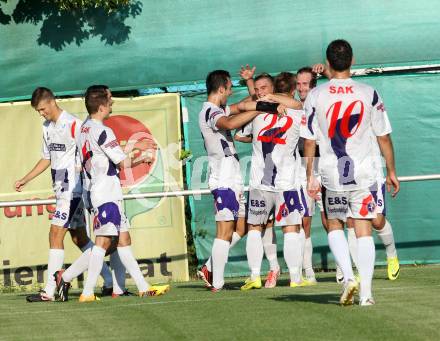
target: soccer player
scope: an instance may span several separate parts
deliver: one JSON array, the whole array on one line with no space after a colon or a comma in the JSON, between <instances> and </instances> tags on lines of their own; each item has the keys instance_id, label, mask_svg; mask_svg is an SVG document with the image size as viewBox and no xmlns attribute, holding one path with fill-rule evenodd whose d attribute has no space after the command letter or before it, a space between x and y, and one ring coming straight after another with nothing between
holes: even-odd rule
<instances>
[{"instance_id":1,"label":"soccer player","mask_svg":"<svg viewBox=\"0 0 440 341\"><path fill-rule=\"evenodd\" d=\"M278 111L278 105L274 105L269 103L258 103L254 100L274 91L274 81L271 75L265 73L257 77L255 85L252 78L255 68L251 69L247 65L247 71L243 67L240 73L242 77L249 77L249 73L252 80L252 89L259 94L253 95L246 98L239 102L228 106L229 114L232 115L247 111L253 111L260 107L269 106L271 111ZM270 264L270 269L265 286L269 288L276 287L276 281L280 273L280 269L277 258L277 251L276 236L273 230L272 222L268 222L265 229L263 237L263 242L265 254ZM210 256L205 263L197 272L198 277L203 280L207 288L212 288L212 259ZM247 232L244 215L238 217L231 240L230 247L231 249ZM239 137L235 135L236 140L243 142L250 143L251 139L248 137ZM241 199L245 204L245 197L242 195Z\"/></svg>"},{"instance_id":2,"label":"soccer player","mask_svg":"<svg viewBox=\"0 0 440 341\"><path fill-rule=\"evenodd\" d=\"M117 253L111 254L110 258L118 257L135 282L139 292L139 296L155 296L163 294L169 290L169 285L151 286L146 282L135 259L131 249L131 240L129 232L129 223L124 213L122 190L119 178L119 169L133 166L141 162L149 162L148 156L143 156L133 159L122 150L111 128L104 125L104 121L108 118L112 111L112 100L111 93L107 86L101 85L95 85L88 88L85 95L85 103L89 116L81 127L80 133L76 141L80 152L80 156L84 178L84 187L88 204L92 207L94 233L96 237L94 246L89 257L88 274L79 302L91 302L99 299L93 294L98 275L101 270L106 253L112 251L112 246L117 243ZM152 143L148 139L138 142L138 147L143 150L151 149Z\"/></svg>"},{"instance_id":3,"label":"soccer player","mask_svg":"<svg viewBox=\"0 0 440 341\"><path fill-rule=\"evenodd\" d=\"M381 152L375 138L373 138L374 149L377 159L375 163L377 166L377 180L376 187L371 191L376 202L377 208L377 218L373 219L372 222L373 227L382 243L385 247L387 258L387 271L389 280L394 280L398 278L400 272L400 268L395 244L392 226L386 217L386 209L385 192L386 178L384 175L381 160ZM354 263L357 269L357 241L354 229L354 224L352 219L348 217L346 227L347 225L348 243L351 256ZM313 66L314 72L322 74L329 79L333 78L330 72L323 64L317 64ZM340 279L336 278L338 282Z\"/></svg>"},{"instance_id":4,"label":"soccer player","mask_svg":"<svg viewBox=\"0 0 440 341\"><path fill-rule=\"evenodd\" d=\"M299 183L297 168L299 164L298 156L296 152L302 115L302 111L286 109L285 114L279 117L262 112L238 134L244 136L252 135L253 150L248 205L248 223L249 229L246 249L251 275L240 289L245 290L262 288L260 274L263 255L262 229L273 210L276 225L282 227L284 235L284 257L290 273L290 287L302 286L301 274L302 252L302 245L300 235L301 218L307 209L303 192ZM259 96L258 89L258 76L255 81L256 95Z\"/></svg>"},{"instance_id":5,"label":"soccer player","mask_svg":"<svg viewBox=\"0 0 440 341\"><path fill-rule=\"evenodd\" d=\"M230 131L241 127L258 115L258 111L245 112L233 115L230 114L230 109L227 105L228 98L232 93L232 84L229 72L222 70L216 70L209 73L206 80L206 84L208 96L207 102L204 103L199 115L199 125L203 138L209 161L209 187L213 195L216 209L215 219L216 223L216 237L213 244L211 253L212 265L212 283L211 291L216 292L222 289L224 284L224 269L227 262L232 235L238 218L244 218L245 212L243 197L243 182L238 158Z\"/></svg>"},{"instance_id":6,"label":"soccer player","mask_svg":"<svg viewBox=\"0 0 440 341\"><path fill-rule=\"evenodd\" d=\"M43 133L42 156L32 170L21 179L15 182L15 190L20 192L27 183L42 173L50 166L56 201L56 208L52 218L49 236L49 254L47 274L47 280L44 290L37 294L29 295L26 298L28 302L41 302L54 301L55 287L54 273L64 264L64 239L66 232L70 232L73 241L84 253L94 245L87 236L85 221L81 197L82 189L78 164L75 136L78 134L82 121L60 108L56 102L53 92L49 88L39 87L34 90L31 100L31 106L46 120L43 124ZM104 291L112 286L112 276L106 265L101 272L104 278Z\"/></svg>"},{"instance_id":7,"label":"soccer player","mask_svg":"<svg viewBox=\"0 0 440 341\"><path fill-rule=\"evenodd\" d=\"M307 204L308 210L307 214L303 216L302 223L301 235L303 242L303 260L302 267L304 271L304 278L303 285L307 286L317 284L312 262L313 248L311 237L311 226L312 218L315 212L316 203L321 211L321 218L324 229L326 226L326 219L323 211L322 202L319 195L316 200L308 195L307 191L305 191L305 196ZM296 91L301 102L303 104L310 90L316 86L317 80L317 76L310 66L299 69L296 78ZM297 103L293 98L293 93L288 96L282 96L289 93L280 89L275 91L282 94L268 94L262 98L262 100L271 101L285 105L286 107L294 109ZM299 171L300 181L303 188L307 188L306 166L304 156L304 139L300 137L298 145L298 151L301 158L301 165ZM314 172L318 178L318 159L314 160ZM319 159L319 149L317 145L315 157Z\"/></svg>"},{"instance_id":8,"label":"soccer player","mask_svg":"<svg viewBox=\"0 0 440 341\"><path fill-rule=\"evenodd\" d=\"M399 192L399 182L396 175L393 146L390 138L391 128L382 100L376 90L367 85L354 81L350 77L350 68L353 62L353 53L350 44L344 40L335 40L328 45L326 53L328 66L332 75L332 79L310 91L305 103L306 125L301 126L301 134L305 139L305 156L309 158L307 166L308 189L311 196L316 196L317 188L312 172L312 164L315 152L315 142L318 138L320 145L320 168L324 207L327 217L328 239L330 248L344 275L344 288L340 300L341 305L353 304L353 298L358 286L353 274L347 240L342 229L349 213L353 217L358 245L358 262L360 278L360 306L374 305L371 287L374 269L375 251L374 241L371 235L372 227L372 219L376 218L376 204L370 190L376 181L374 146L371 137L376 136L378 144L385 159L387 170L387 185L389 192L393 186L393 197Z\"/></svg>"},{"instance_id":9,"label":"soccer player","mask_svg":"<svg viewBox=\"0 0 440 341\"><path fill-rule=\"evenodd\" d=\"M252 82L248 78L250 72L252 77L255 70L255 67L251 69L247 64L246 69L242 68L240 75L247 81L249 92L253 91L253 96L258 100L264 97L268 97L276 92L278 96L292 98L295 92L296 80L296 76L289 72L282 72L274 78L268 74L264 73L256 77ZM280 268L277 255L277 241L274 226L274 218L272 213L268 219L267 223L263 225L262 238L264 253L269 262L269 271L265 283L265 288L272 288L276 287L277 281L280 275ZM246 143L252 143L252 135L245 136L245 132L242 128L241 131L237 132L234 137L235 140Z\"/></svg>"}]
</instances>

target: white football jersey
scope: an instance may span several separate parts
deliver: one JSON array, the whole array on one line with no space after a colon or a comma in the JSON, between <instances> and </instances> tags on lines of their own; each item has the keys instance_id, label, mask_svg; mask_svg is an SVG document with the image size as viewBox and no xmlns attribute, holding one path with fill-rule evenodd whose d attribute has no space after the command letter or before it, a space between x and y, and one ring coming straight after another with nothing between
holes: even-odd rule
<instances>
[{"instance_id":1,"label":"white football jersey","mask_svg":"<svg viewBox=\"0 0 440 341\"><path fill-rule=\"evenodd\" d=\"M302 111L298 110L288 109L286 115L279 117L278 115L262 113L236 133L240 136L248 136L252 135L252 146L253 148L249 187L256 189L275 192L290 190L297 187L300 183L299 174L299 170L301 163L300 157L297 149L302 115Z\"/></svg>"},{"instance_id":2,"label":"white football jersey","mask_svg":"<svg viewBox=\"0 0 440 341\"><path fill-rule=\"evenodd\" d=\"M217 121L222 117L226 117L230 115L230 110L228 106L224 109L217 106L209 102L205 102L199 115L199 125L204 141L205 148L207 152L209 163L209 188L213 190L217 188L230 188L236 190L240 190L243 186L243 182L241 174L239 160L234 144L231 131L220 129L216 126Z\"/></svg>"},{"instance_id":3,"label":"white football jersey","mask_svg":"<svg viewBox=\"0 0 440 341\"><path fill-rule=\"evenodd\" d=\"M43 131L42 158L50 160L52 181L56 199L70 199L74 197L80 197L82 192L79 162L75 138L79 133L82 122L81 120L63 110L56 122L49 121L45 121L43 125Z\"/></svg>"},{"instance_id":4,"label":"white football jersey","mask_svg":"<svg viewBox=\"0 0 440 341\"><path fill-rule=\"evenodd\" d=\"M349 79L333 79L311 90L305 102L306 122L301 129L301 136L308 139L319 140L320 146L319 172L321 176L322 184L327 188L334 191L348 191L369 188L377 179L377 153L374 148L372 136L381 136L391 133L391 126L382 101L376 90L368 85Z\"/></svg>"},{"instance_id":5,"label":"white football jersey","mask_svg":"<svg viewBox=\"0 0 440 341\"><path fill-rule=\"evenodd\" d=\"M127 157L127 156L121 148L111 128L104 125L101 121L88 118L83 124L79 135L77 139L77 143L81 160L87 207L90 203L95 209L105 203L121 201L123 198L122 190L119 177L119 172L117 165Z\"/></svg>"}]
</instances>

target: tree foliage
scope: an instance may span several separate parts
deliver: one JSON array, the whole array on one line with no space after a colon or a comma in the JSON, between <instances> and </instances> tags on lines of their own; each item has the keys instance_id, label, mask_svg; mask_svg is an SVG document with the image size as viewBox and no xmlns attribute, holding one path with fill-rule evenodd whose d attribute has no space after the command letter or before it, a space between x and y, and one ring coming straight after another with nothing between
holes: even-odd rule
<instances>
[{"instance_id":1,"label":"tree foliage","mask_svg":"<svg viewBox=\"0 0 440 341\"><path fill-rule=\"evenodd\" d=\"M31 0L18 0L12 14L5 14L0 7L0 24L7 25L13 23L17 24L28 23L35 25L41 25L40 34L37 38L38 45L45 45L55 50L59 51L71 44L81 45L85 41L94 37L99 37L102 42L107 45L120 44L128 40L131 32L131 27L125 23L126 19L136 17L142 13L142 2L138 0L113 0L109 1L99 0L43 0L39 1ZM8 0L0 0L4 4Z\"/></svg>"},{"instance_id":2,"label":"tree foliage","mask_svg":"<svg viewBox=\"0 0 440 341\"><path fill-rule=\"evenodd\" d=\"M57 7L61 10L71 10L95 8L101 8L107 12L111 12L119 9L120 7L129 5L130 0L109 0L111 1L105 0L52 0Z\"/></svg>"}]
</instances>

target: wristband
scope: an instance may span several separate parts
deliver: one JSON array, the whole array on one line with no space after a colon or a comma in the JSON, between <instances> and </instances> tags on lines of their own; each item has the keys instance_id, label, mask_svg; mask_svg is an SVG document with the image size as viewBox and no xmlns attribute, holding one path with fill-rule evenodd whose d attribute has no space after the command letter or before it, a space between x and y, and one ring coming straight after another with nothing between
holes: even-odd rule
<instances>
[{"instance_id":1,"label":"wristband","mask_svg":"<svg viewBox=\"0 0 440 341\"><path fill-rule=\"evenodd\" d=\"M256 111L259 111L269 113L278 113L278 111L277 109L279 104L278 103L274 103L268 102L258 101L256 107Z\"/></svg>"}]
</instances>

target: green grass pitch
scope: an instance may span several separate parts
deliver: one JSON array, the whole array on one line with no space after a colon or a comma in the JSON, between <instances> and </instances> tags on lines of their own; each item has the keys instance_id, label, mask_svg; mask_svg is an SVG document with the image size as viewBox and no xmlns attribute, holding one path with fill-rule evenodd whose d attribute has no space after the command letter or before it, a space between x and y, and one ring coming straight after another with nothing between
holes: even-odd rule
<instances>
[{"instance_id":1,"label":"green grass pitch","mask_svg":"<svg viewBox=\"0 0 440 341\"><path fill-rule=\"evenodd\" d=\"M0 340L202 340L397 340L440 340L440 265L417 267L403 266L399 279L393 282L386 280L386 269L376 269L373 289L376 305L371 307L341 307L337 304L341 288L334 280L335 273L317 273L319 285L312 287L290 289L285 275L281 279L277 288L241 292L239 288L244 279L227 280L228 289L215 294L205 290L201 282L173 283L171 291L166 296L150 298L126 297L114 299L105 297L99 302L79 304L77 300L80 292L72 291L70 302L27 303L23 293L0 294Z\"/></svg>"}]
</instances>

